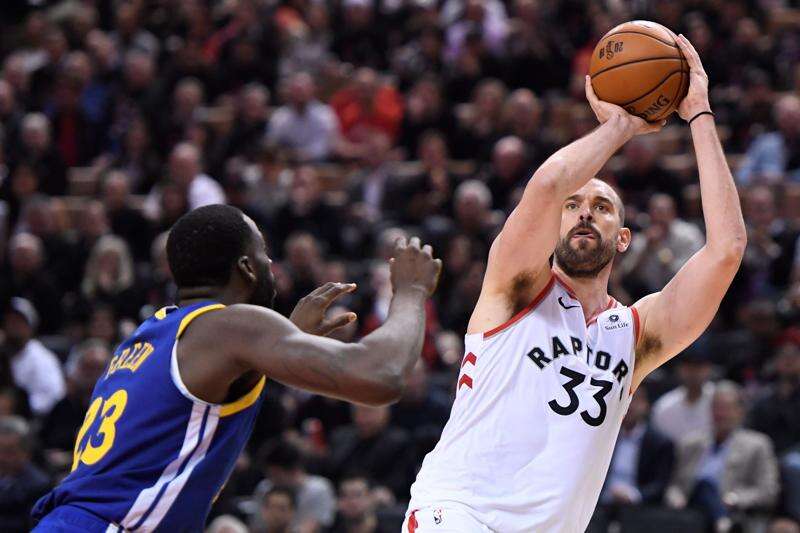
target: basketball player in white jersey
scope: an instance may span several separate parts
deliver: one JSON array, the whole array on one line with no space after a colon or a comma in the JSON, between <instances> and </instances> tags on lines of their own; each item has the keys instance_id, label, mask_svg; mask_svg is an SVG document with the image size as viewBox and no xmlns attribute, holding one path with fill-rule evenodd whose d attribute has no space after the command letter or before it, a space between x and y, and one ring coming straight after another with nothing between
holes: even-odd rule
<instances>
[{"instance_id":1,"label":"basketball player in white jersey","mask_svg":"<svg viewBox=\"0 0 800 533\"><path fill-rule=\"evenodd\" d=\"M614 105L597 100L587 76L586 95L601 125L593 132L556 152L536 171L491 248L481 294L469 323L455 403L439 443L425 459L413 487L403 532L583 533L596 505L622 420L634 391L650 372L683 350L708 327L739 266L746 240L738 195L718 137L708 101L708 80L696 51L682 35L677 41L690 66L690 88L677 113L690 124L698 165L707 242L660 292L647 296L628 308L619 304L606 292L614 255L628 249L632 232L624 226L623 204L611 186L592 177L631 136L658 131L663 124L651 125Z\"/></svg>"}]
</instances>

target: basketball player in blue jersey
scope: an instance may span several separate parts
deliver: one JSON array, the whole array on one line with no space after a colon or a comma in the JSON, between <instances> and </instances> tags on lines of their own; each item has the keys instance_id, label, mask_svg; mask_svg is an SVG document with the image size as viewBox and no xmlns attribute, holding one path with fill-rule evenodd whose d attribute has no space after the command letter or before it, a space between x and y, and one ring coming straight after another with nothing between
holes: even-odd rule
<instances>
[{"instance_id":1,"label":"basketball player in blue jersey","mask_svg":"<svg viewBox=\"0 0 800 533\"><path fill-rule=\"evenodd\" d=\"M442 266L428 245L421 247L418 239L398 242L390 267L394 294L385 324L356 343L348 344L320 336L354 319L351 313L326 321L325 309L338 296L354 289L354 285L328 283L301 301L288 320L271 309L276 292L265 241L253 221L231 206L215 205L198 208L179 219L169 234L167 249L170 268L178 288L179 306L163 308L143 323L116 350L106 370L95 387L89 409L77 435L71 472L58 487L38 501L33 510L37 532L201 532L214 497L221 490L248 438L263 395L267 378L327 396L372 405L386 404L399 399L406 378L420 355L425 321L424 303L434 289Z\"/></svg>"}]
</instances>

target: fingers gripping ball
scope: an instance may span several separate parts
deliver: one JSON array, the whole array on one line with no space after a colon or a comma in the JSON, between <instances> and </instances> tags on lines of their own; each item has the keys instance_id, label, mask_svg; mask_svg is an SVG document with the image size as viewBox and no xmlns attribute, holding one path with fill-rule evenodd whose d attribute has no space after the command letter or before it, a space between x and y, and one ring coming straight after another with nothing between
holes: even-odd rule
<instances>
[{"instance_id":1,"label":"fingers gripping ball","mask_svg":"<svg viewBox=\"0 0 800 533\"><path fill-rule=\"evenodd\" d=\"M593 88L599 99L621 106L631 113L651 122L661 121L675 111L687 92L689 84L689 67L676 42L674 33L662 25L648 21L632 21L617 26L601 38L594 51L590 64L589 72Z\"/></svg>"}]
</instances>

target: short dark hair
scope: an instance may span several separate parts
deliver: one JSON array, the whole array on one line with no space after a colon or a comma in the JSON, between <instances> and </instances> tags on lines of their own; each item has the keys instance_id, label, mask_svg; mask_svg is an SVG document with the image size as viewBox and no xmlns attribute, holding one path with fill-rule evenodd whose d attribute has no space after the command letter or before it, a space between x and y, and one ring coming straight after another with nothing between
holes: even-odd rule
<instances>
[{"instance_id":1,"label":"short dark hair","mask_svg":"<svg viewBox=\"0 0 800 533\"><path fill-rule=\"evenodd\" d=\"M290 470L301 467L302 465L302 456L298 447L286 438L279 438L269 441L261 447L258 453L258 464L263 470L270 466L274 466Z\"/></svg>"},{"instance_id":2,"label":"short dark hair","mask_svg":"<svg viewBox=\"0 0 800 533\"><path fill-rule=\"evenodd\" d=\"M373 485L372 479L368 472L359 468L353 468L345 471L339 478L339 488L347 482L360 481L365 483L368 489L371 489Z\"/></svg>"},{"instance_id":3,"label":"short dark hair","mask_svg":"<svg viewBox=\"0 0 800 533\"><path fill-rule=\"evenodd\" d=\"M245 252L252 236L252 230L245 220L242 211L235 207L219 204L215 204L197 208L184 215L175 223L170 231L167 242L167 254L169 266L177 287L218 286L225 285L230 280L231 268Z\"/></svg>"}]
</instances>

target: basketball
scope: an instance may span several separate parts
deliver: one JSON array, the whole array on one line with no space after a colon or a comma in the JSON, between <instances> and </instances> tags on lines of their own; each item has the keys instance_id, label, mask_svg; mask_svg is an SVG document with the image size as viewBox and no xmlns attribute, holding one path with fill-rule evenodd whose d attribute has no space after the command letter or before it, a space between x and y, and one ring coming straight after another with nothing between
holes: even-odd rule
<instances>
[{"instance_id":1,"label":"basketball","mask_svg":"<svg viewBox=\"0 0 800 533\"><path fill-rule=\"evenodd\" d=\"M601 100L624 107L627 111L650 122L662 121L675 111L687 92L689 84L689 67L675 40L675 34L665 26L649 21L632 21L616 26L601 38L595 48L591 59L589 71L594 92Z\"/></svg>"}]
</instances>

